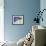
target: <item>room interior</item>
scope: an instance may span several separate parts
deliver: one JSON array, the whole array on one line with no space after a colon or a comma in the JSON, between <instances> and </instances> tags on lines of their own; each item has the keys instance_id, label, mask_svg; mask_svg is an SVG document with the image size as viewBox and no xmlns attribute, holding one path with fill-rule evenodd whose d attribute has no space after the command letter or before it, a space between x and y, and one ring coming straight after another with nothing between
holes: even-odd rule
<instances>
[{"instance_id":1,"label":"room interior","mask_svg":"<svg viewBox=\"0 0 46 46\"><path fill-rule=\"evenodd\" d=\"M0 0L0 46L46 46L46 16L45 15L46 15L46 10L43 12L43 14L42 14L42 19L41 18L38 18L39 19L39 23L37 23L37 19L34 21L34 18L36 18L37 16L38 15L38 17L40 16L41 17L40 15L38 15L39 11L43 11L44 9L46 9L46 6L45 6L46 5L46 0ZM18 18L14 21L14 18ZM40 13L41 14L41 12ZM19 19L21 19L19 20ZM16 21L17 20L17 22ZM44 20L42 21L42 20ZM20 22L22 22L20 23ZM14 22L14 23L13 22ZM30 32L30 33L29 33ZM28 41L29 40L29 41Z\"/></svg>"}]
</instances>

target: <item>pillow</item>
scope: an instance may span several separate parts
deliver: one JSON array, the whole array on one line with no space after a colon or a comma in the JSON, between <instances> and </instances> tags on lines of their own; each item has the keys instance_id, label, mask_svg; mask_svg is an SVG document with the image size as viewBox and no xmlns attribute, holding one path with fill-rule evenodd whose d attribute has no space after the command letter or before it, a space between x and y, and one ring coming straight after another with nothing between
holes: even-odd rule
<instances>
[{"instance_id":1,"label":"pillow","mask_svg":"<svg viewBox=\"0 0 46 46\"><path fill-rule=\"evenodd\" d=\"M33 36L30 32L26 35L23 46L30 46L32 44L33 40Z\"/></svg>"},{"instance_id":2,"label":"pillow","mask_svg":"<svg viewBox=\"0 0 46 46\"><path fill-rule=\"evenodd\" d=\"M17 46L16 42L14 41L9 41L3 44L5 45L2 46Z\"/></svg>"},{"instance_id":3,"label":"pillow","mask_svg":"<svg viewBox=\"0 0 46 46\"><path fill-rule=\"evenodd\" d=\"M17 46L23 46L25 38L26 37L22 38L17 42Z\"/></svg>"}]
</instances>

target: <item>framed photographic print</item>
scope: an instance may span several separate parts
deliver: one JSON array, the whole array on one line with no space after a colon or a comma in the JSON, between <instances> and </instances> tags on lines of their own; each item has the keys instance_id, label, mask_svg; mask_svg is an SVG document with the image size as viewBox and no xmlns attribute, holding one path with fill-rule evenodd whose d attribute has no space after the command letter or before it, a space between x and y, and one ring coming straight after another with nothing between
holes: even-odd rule
<instances>
[{"instance_id":1,"label":"framed photographic print","mask_svg":"<svg viewBox=\"0 0 46 46\"><path fill-rule=\"evenodd\" d=\"M24 16L22 15L13 15L12 18L12 24L15 25L23 25L24 23Z\"/></svg>"}]
</instances>

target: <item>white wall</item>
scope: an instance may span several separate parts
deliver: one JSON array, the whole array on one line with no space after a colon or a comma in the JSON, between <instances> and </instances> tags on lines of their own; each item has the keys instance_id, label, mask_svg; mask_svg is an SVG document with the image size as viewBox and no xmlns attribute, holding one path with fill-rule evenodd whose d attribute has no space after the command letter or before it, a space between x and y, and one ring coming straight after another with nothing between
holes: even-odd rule
<instances>
[{"instance_id":1,"label":"white wall","mask_svg":"<svg viewBox=\"0 0 46 46\"><path fill-rule=\"evenodd\" d=\"M41 11L44 9L46 9L46 0L40 0L40 7ZM40 25L46 26L46 11L44 11L43 14L42 18L43 16L43 23L41 20Z\"/></svg>"},{"instance_id":2,"label":"white wall","mask_svg":"<svg viewBox=\"0 0 46 46\"><path fill-rule=\"evenodd\" d=\"M4 5L4 0L0 0L0 42L4 41L4 7L3 9Z\"/></svg>"}]
</instances>

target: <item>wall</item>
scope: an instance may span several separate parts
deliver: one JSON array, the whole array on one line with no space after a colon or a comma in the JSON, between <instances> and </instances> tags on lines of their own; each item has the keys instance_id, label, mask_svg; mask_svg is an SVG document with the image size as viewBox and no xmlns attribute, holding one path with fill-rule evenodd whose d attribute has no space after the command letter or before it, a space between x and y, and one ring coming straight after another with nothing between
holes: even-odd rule
<instances>
[{"instance_id":1,"label":"wall","mask_svg":"<svg viewBox=\"0 0 46 46\"><path fill-rule=\"evenodd\" d=\"M4 41L4 0L0 0L0 42Z\"/></svg>"},{"instance_id":2,"label":"wall","mask_svg":"<svg viewBox=\"0 0 46 46\"><path fill-rule=\"evenodd\" d=\"M39 11L40 7L40 0L5 0L4 3L5 1L4 14L4 30L5 40L10 41L17 41L21 38L25 36L31 29L32 25L36 24L37 23L33 22L34 17L36 17L36 16L35 12ZM24 25L12 25L12 15L24 15Z\"/></svg>"},{"instance_id":3,"label":"wall","mask_svg":"<svg viewBox=\"0 0 46 46\"><path fill-rule=\"evenodd\" d=\"M43 16L43 23L41 20L40 25L41 25L46 27L46 10L43 12L42 18ZM40 3L40 7L41 11L44 9L46 9L46 4L46 0L41 0Z\"/></svg>"}]
</instances>

